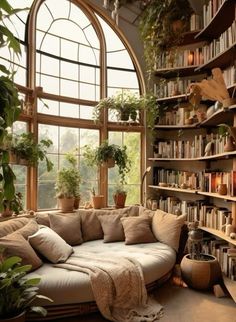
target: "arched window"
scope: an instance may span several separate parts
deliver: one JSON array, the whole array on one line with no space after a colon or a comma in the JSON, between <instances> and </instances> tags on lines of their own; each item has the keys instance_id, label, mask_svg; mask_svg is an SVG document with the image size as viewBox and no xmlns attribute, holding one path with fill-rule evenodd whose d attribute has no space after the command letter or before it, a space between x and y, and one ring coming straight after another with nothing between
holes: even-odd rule
<instances>
[{"instance_id":1,"label":"arched window","mask_svg":"<svg viewBox=\"0 0 236 322\"><path fill-rule=\"evenodd\" d=\"M87 144L97 146L106 138L112 143L127 145L129 155L132 160L132 170L127 177L127 188L133 193L127 198L128 203L140 203L140 193L141 145L144 128L141 121L133 126L128 123L121 123L115 118L108 115L98 124L93 121L93 108L101 98L110 96L126 89L140 94L141 76L137 61L125 40L99 10L81 0L74 1L62 0L34 0L21 0L16 3L18 7L31 6L30 11L16 17L16 24L22 25L22 29L17 27L24 53L18 67L21 71L15 83L26 86L27 95L31 96L33 115L28 117L22 116L21 121L26 122L28 129L36 134L39 139L47 137L54 142L47 154L54 164L54 171L47 173L44 164L39 164L37 171L28 171L28 184L30 192L34 197L27 203L28 207L35 209L53 209L57 208L56 194L54 189L57 170L63 166L65 153L76 148L78 163L82 178L81 187L81 194L82 204L90 199L90 190L94 187L98 191L106 196L107 204L113 204L112 192L118 179L118 169L97 171L88 167L83 159L83 146ZM10 5L16 6L13 0Z\"/></svg>"}]
</instances>

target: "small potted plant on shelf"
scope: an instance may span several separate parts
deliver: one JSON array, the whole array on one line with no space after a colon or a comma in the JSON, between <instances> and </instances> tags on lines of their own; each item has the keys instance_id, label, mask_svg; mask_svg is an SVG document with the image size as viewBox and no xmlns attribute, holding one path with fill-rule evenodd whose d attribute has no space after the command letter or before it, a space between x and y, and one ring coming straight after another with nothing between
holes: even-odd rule
<instances>
[{"instance_id":1,"label":"small potted plant on shelf","mask_svg":"<svg viewBox=\"0 0 236 322\"><path fill-rule=\"evenodd\" d=\"M45 296L38 294L39 289L37 285L39 284L41 278L34 278L28 279L26 276L27 272L31 269L31 265L26 265L22 266L21 263L22 259L20 257L14 256L4 259L0 253L0 321L17 322L25 322L26 312L29 311L42 314L45 317L47 313L46 309L40 306L31 306L32 302L37 298L44 299L52 302L52 300ZM1 249L1 253L4 251Z\"/></svg>"},{"instance_id":2,"label":"small potted plant on shelf","mask_svg":"<svg viewBox=\"0 0 236 322\"><path fill-rule=\"evenodd\" d=\"M102 195L96 194L95 189L96 188L92 188L91 192L92 194L92 205L94 209L99 209L103 207L104 205L104 196Z\"/></svg>"},{"instance_id":3,"label":"small potted plant on shelf","mask_svg":"<svg viewBox=\"0 0 236 322\"><path fill-rule=\"evenodd\" d=\"M34 137L32 133L23 133L19 135L12 135L12 141L10 149L11 155L16 158L11 162L15 162L19 164L28 164L32 166L37 166L39 161L45 160L47 167L47 171L51 171L53 167L53 163L48 159L47 154L47 149L54 143L49 139L43 139L38 143L36 142Z\"/></svg>"},{"instance_id":4,"label":"small potted plant on shelf","mask_svg":"<svg viewBox=\"0 0 236 322\"><path fill-rule=\"evenodd\" d=\"M65 156L68 166L64 166L57 172L57 176L55 188L57 193L57 198L59 199L62 212L72 212L75 207L75 200L80 198L80 183L81 179L79 170L76 164L76 158L73 152L68 152Z\"/></svg>"}]
</instances>

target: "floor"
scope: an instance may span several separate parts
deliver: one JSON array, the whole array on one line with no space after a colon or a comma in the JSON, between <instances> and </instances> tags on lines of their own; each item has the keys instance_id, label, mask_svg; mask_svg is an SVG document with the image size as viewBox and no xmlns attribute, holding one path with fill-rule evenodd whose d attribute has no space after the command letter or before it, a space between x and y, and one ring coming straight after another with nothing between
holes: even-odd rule
<instances>
[{"instance_id":1,"label":"floor","mask_svg":"<svg viewBox=\"0 0 236 322\"><path fill-rule=\"evenodd\" d=\"M224 297L218 298L214 296L213 292L200 292L185 287L175 286L172 282L168 282L153 293L158 302L164 306L164 314L160 321L161 322L236 322L236 303L229 297ZM103 322L107 321L98 313L96 314L91 314L86 316L82 316L57 320L53 322Z\"/></svg>"}]
</instances>

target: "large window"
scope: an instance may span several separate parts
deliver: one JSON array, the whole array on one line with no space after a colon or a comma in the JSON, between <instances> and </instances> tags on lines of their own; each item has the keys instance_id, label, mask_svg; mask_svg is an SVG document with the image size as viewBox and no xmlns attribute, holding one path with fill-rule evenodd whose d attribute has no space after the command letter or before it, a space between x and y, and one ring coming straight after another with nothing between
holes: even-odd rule
<instances>
[{"instance_id":1,"label":"large window","mask_svg":"<svg viewBox=\"0 0 236 322\"><path fill-rule=\"evenodd\" d=\"M138 64L126 43L113 29L101 12L95 12L94 8L80 0L75 1L63 0L21 0L17 2L17 7L32 7L30 11L19 13L12 21L11 29L21 42L22 50L22 58L17 61L6 52L1 55L4 64L10 64L14 61L17 72L15 78L16 83L21 85L22 98L31 104L33 109L33 118L21 116L24 126L24 131L28 130L33 132L39 140L48 137L54 142L47 154L54 164L54 170L48 173L43 162L39 164L37 171L29 171L25 169L15 168L19 173L17 186L25 196L33 194L33 198L24 203L34 209L54 209L58 207L55 189L57 171L65 164L65 152L76 150L77 162L81 175L81 205L90 200L90 192L93 187L105 195L108 206L113 204L112 196L115 186L119 180L117 169L108 170L102 178L98 168L91 169L85 163L82 153L84 145L98 146L105 139L122 146L126 145L132 164L132 168L127 178L125 187L128 192L127 204L140 203L140 177L142 154L140 149L144 128L141 123L134 126L124 123L120 124L114 116L103 117L100 123L95 123L93 119L93 109L99 100L125 90L140 93L140 84L142 79L137 71ZM11 0L11 6L16 6L15 1ZM18 125L17 132L22 128Z\"/></svg>"}]
</instances>

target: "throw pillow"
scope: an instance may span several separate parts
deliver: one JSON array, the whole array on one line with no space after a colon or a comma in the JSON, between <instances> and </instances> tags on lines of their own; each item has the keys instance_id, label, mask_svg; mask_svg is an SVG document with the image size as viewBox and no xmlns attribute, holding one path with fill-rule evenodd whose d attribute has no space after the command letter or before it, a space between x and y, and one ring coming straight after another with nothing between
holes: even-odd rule
<instances>
[{"instance_id":1,"label":"throw pillow","mask_svg":"<svg viewBox=\"0 0 236 322\"><path fill-rule=\"evenodd\" d=\"M123 215L121 214L116 214L118 215L109 214L111 215L106 215L98 216L99 219L101 224L104 235L104 242L110 242L121 241L125 240L124 230L120 220Z\"/></svg>"},{"instance_id":2,"label":"throw pillow","mask_svg":"<svg viewBox=\"0 0 236 322\"><path fill-rule=\"evenodd\" d=\"M65 215L53 214L49 214L50 226L51 230L52 229L60 236L70 245L72 246L81 244L83 242L82 238L81 229L80 216L77 214L69 214Z\"/></svg>"},{"instance_id":3,"label":"throw pillow","mask_svg":"<svg viewBox=\"0 0 236 322\"><path fill-rule=\"evenodd\" d=\"M184 215L178 216L171 214L165 212L158 209L155 213L152 219L152 230L154 234L158 241L162 242L170 246L177 251L178 251L181 228L186 220L186 216Z\"/></svg>"},{"instance_id":4,"label":"throw pillow","mask_svg":"<svg viewBox=\"0 0 236 322\"><path fill-rule=\"evenodd\" d=\"M103 232L100 221L99 222L98 216L108 215L123 214L128 214L129 210L129 208L123 208L125 209L115 210L93 210L95 209L87 210L81 210L81 209L77 212L80 214L81 222L81 226L83 241L95 240L104 238L103 237Z\"/></svg>"},{"instance_id":5,"label":"throw pillow","mask_svg":"<svg viewBox=\"0 0 236 322\"><path fill-rule=\"evenodd\" d=\"M14 232L15 231L24 226L29 222L29 218L15 218L17 219L12 219L1 222L0 229L0 237L2 237Z\"/></svg>"},{"instance_id":6,"label":"throw pillow","mask_svg":"<svg viewBox=\"0 0 236 322\"><path fill-rule=\"evenodd\" d=\"M22 264L25 265L32 265L32 266L31 270L35 270L43 264L41 260L37 255L34 250L29 243L20 233L16 232L13 233L8 235L4 237L0 238L0 244L4 249L3 256L7 258L13 256L18 256L22 258Z\"/></svg>"},{"instance_id":7,"label":"throw pillow","mask_svg":"<svg viewBox=\"0 0 236 322\"><path fill-rule=\"evenodd\" d=\"M66 261L73 251L73 248L69 245L55 232L50 228L45 226L37 231L34 235L30 236L29 237L29 241L32 246L36 250L46 258L53 263L64 262Z\"/></svg>"},{"instance_id":8,"label":"throw pillow","mask_svg":"<svg viewBox=\"0 0 236 322\"><path fill-rule=\"evenodd\" d=\"M21 228L17 230L17 233L19 233L27 240L30 235L32 235L37 232L39 228L37 222L33 219L31 219L26 225Z\"/></svg>"},{"instance_id":9,"label":"throw pillow","mask_svg":"<svg viewBox=\"0 0 236 322\"><path fill-rule=\"evenodd\" d=\"M125 217L120 219L124 229L125 239L125 243L126 245L130 244L145 243L150 243L155 242L157 241L152 232L151 227L151 218L148 216L137 216L133 217Z\"/></svg>"},{"instance_id":10,"label":"throw pillow","mask_svg":"<svg viewBox=\"0 0 236 322\"><path fill-rule=\"evenodd\" d=\"M50 227L50 223L48 213L36 213L36 220L38 224Z\"/></svg>"}]
</instances>

